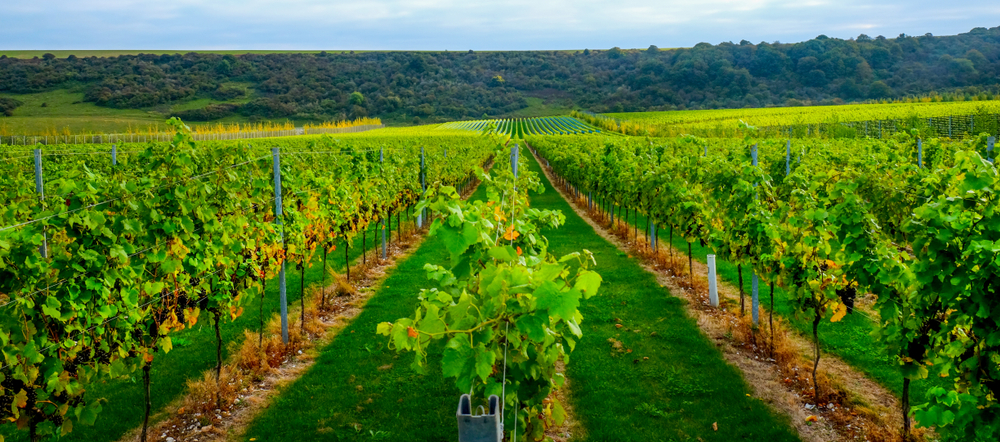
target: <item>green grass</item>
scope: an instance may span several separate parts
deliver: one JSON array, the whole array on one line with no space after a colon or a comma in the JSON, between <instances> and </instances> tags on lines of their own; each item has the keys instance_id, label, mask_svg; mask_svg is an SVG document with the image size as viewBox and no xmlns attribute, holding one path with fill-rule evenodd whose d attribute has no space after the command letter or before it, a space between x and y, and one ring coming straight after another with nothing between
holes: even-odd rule
<instances>
[{"instance_id":1,"label":"green grass","mask_svg":"<svg viewBox=\"0 0 1000 442\"><path fill-rule=\"evenodd\" d=\"M895 362L885 350L885 346L871 334L878 325L859 311L846 316L842 321L834 323L829 320L832 316L832 311L819 325L819 337L821 349L837 356L856 369L894 393L897 397L901 397L903 379ZM789 321L793 329L812 342L812 329L811 318L796 314L788 301L788 294L780 287L776 286L774 296L774 314ZM936 378L911 382L911 397L916 402L922 401L930 388L937 386L946 386L946 380ZM736 265L717 257L717 273L722 280L739 288L739 273ZM692 255L695 260L704 263L708 254L714 254L714 251L697 243L692 243ZM750 314L751 271L743 268L743 288L746 294L746 313ZM686 260L688 243L675 234L673 246L683 252L674 259ZM770 305L769 288L761 281L759 288L759 302L767 309ZM661 225L657 231L662 245L669 242L669 231ZM645 232L647 218L641 214L637 217L640 236ZM630 215L628 223L634 227L635 223ZM767 317L763 316L761 322L766 323Z\"/></svg>"},{"instance_id":2,"label":"green grass","mask_svg":"<svg viewBox=\"0 0 1000 442\"><path fill-rule=\"evenodd\" d=\"M766 405L746 395L751 392L736 369L726 364L719 352L685 313L682 301L669 295L637 261L620 255L615 247L598 236L546 182L546 193L532 195L532 208L562 210L567 216L566 226L545 232L555 253L566 253L584 248L594 251L604 283L599 296L583 303L585 333L567 367L575 413L586 430L586 441L700 440L704 441L755 440L787 441L798 440L784 418L774 414ZM373 334L378 323L412 315L418 290L427 286L424 263L447 261L447 253L439 239L431 237L391 274L355 321L325 349L314 367L297 382L287 387L266 412L251 425L243 440L453 440L456 436L454 413L460 393L451 379L442 378L438 356L432 348L428 375L419 376L410 368L411 354L398 355L386 348L384 339ZM634 351L630 354L615 352L608 338L616 338ZM615 329L615 318L621 318L626 328ZM529 159L531 170L540 173L537 163ZM715 421L720 426L717 432L711 429Z\"/></svg>"},{"instance_id":3,"label":"green grass","mask_svg":"<svg viewBox=\"0 0 1000 442\"><path fill-rule=\"evenodd\" d=\"M582 305L584 337L577 346L567 367L567 374L572 386L570 394L577 417L585 428L588 441L701 440L706 441L757 440L780 441L798 439L785 418L774 413L766 404L746 395L752 393L737 369L727 364L716 348L684 310L684 302L660 286L653 275L645 271L638 260L627 256L601 237L579 217L546 179L546 193L532 196L532 208L561 210L567 216L566 226L547 232L553 253L562 254L586 248L595 254L597 270L604 280L599 295ZM633 353L615 353L608 340L614 338ZM541 174L538 164L531 158L531 170ZM622 319L623 329L615 328L616 319ZM719 431L712 431L712 422L718 422Z\"/></svg>"},{"instance_id":4,"label":"green grass","mask_svg":"<svg viewBox=\"0 0 1000 442\"><path fill-rule=\"evenodd\" d=\"M21 100L24 104L16 109L12 117L0 117L0 135L22 135L63 134L67 131L72 134L99 133L122 133L130 129L148 130L152 126L166 131L165 115L175 112L202 108L210 104L229 103L245 103L250 101L256 96L248 83L225 83L229 87L241 87L248 88L248 94L244 97L228 100L218 100L204 97L191 99L170 105L164 105L143 109L118 109L99 106L91 102L84 102L84 93L68 89L63 89L31 94L0 94L0 97L7 97ZM241 116L232 116L212 122L235 123L245 123L248 118Z\"/></svg>"},{"instance_id":5,"label":"green grass","mask_svg":"<svg viewBox=\"0 0 1000 442\"><path fill-rule=\"evenodd\" d=\"M568 115L573 108L572 103L568 100L548 100L537 97L525 97L528 107L517 110L504 115L505 118L523 118L540 117Z\"/></svg>"},{"instance_id":6,"label":"green grass","mask_svg":"<svg viewBox=\"0 0 1000 442\"><path fill-rule=\"evenodd\" d=\"M155 360L151 376L152 408L155 412L187 392L185 380L201 377L203 372L215 366L215 336L208 314L199 319L197 327L170 335L187 343L166 354L160 353ZM144 399L142 392L141 373L136 373L137 378L104 382L91 386L87 398L103 398L107 400L95 426L77 425L72 433L60 440L65 441L105 442L116 441L129 431L141 425ZM259 323L260 298L259 294L249 297L244 305L244 314L235 321L222 323L221 334L224 343L242 342L244 330L257 330ZM279 310L277 281L268 281L264 304L265 321ZM291 264L287 272L287 296L290 307L300 299L300 276ZM306 271L306 286L319 283L322 277L322 255L318 252L312 268ZM11 441L27 441L27 433L15 430L12 425L0 426L0 435ZM328 256L328 266L343 274L344 267L343 247L338 247L338 251ZM350 250L352 261L360 256L361 246L361 236L357 235ZM374 225L368 236L367 248L372 249L377 245ZM298 318L290 317L290 326L297 324ZM228 358L230 351L224 346L223 357ZM413 228L408 226L404 215L404 229Z\"/></svg>"},{"instance_id":7,"label":"green grass","mask_svg":"<svg viewBox=\"0 0 1000 442\"><path fill-rule=\"evenodd\" d=\"M25 103L14 111L14 117L0 117L0 134L7 135L61 133L67 129L72 133L104 133L122 131L128 127L145 128L151 125L163 125L164 118L160 113L146 110L120 109L101 107L89 102L83 102L84 94L66 89L61 89L46 92L27 94L0 94L0 96L14 98Z\"/></svg>"}]
</instances>

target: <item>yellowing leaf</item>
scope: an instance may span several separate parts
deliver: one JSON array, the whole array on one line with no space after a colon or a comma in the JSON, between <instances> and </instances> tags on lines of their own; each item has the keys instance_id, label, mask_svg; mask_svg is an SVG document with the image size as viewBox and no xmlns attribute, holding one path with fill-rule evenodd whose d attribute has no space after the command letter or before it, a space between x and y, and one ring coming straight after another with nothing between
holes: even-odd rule
<instances>
[{"instance_id":1,"label":"yellowing leaf","mask_svg":"<svg viewBox=\"0 0 1000 442\"><path fill-rule=\"evenodd\" d=\"M844 304L837 304L835 313L831 319L831 322L839 322L844 318L847 313L847 306Z\"/></svg>"},{"instance_id":2,"label":"yellowing leaf","mask_svg":"<svg viewBox=\"0 0 1000 442\"><path fill-rule=\"evenodd\" d=\"M512 224L510 225L509 225L504 235L504 239L509 240L507 241L512 241L520 236L520 235L514 228L513 224Z\"/></svg>"}]
</instances>

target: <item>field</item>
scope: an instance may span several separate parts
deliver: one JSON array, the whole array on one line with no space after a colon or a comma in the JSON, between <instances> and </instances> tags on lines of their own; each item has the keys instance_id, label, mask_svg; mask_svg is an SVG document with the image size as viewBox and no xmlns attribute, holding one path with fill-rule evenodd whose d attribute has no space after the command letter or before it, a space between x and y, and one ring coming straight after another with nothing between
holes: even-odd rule
<instances>
[{"instance_id":1,"label":"field","mask_svg":"<svg viewBox=\"0 0 1000 442\"><path fill-rule=\"evenodd\" d=\"M121 144L113 161L110 144L5 146L0 151L0 340L3 345L0 440L118 441L123 440L455 440L455 405L468 392L476 406L495 393L504 405L496 415L518 440L605 441L692 440L713 441L996 440L997 421L997 244L995 137L921 138L902 132L890 137L777 139L746 129L738 137L635 137L606 132L571 116L466 121L342 134L204 141L175 121L172 140ZM797 113L745 111L642 115L635 120L672 126L725 124L746 115L788 126L802 122ZM840 108L840 112L881 116L971 108L943 107ZM73 95L38 96L73 107Z\"/></svg>"},{"instance_id":2,"label":"field","mask_svg":"<svg viewBox=\"0 0 1000 442\"><path fill-rule=\"evenodd\" d=\"M559 135L578 134L601 133L598 129L571 117L560 116L558 117L543 117L508 119L479 120L445 123L438 127L442 129L474 131L480 132L493 126L500 135L518 138L522 138L529 135Z\"/></svg>"},{"instance_id":3,"label":"field","mask_svg":"<svg viewBox=\"0 0 1000 442\"><path fill-rule=\"evenodd\" d=\"M815 126L832 127L840 123L853 122L873 122L867 135L871 135L879 121L897 121L921 127L930 118L976 115L985 117L984 121L991 119L996 126L996 115L1000 113L1000 101L978 101L867 104L740 109L618 113L603 114L603 116L621 121L627 132L645 131L656 135L679 136L688 133L706 136L738 136L741 122L759 128L775 128L774 132L787 132L790 127L806 136L807 125L813 125L812 136L817 133ZM851 136L855 135L853 126ZM826 130L832 134L834 130Z\"/></svg>"},{"instance_id":4,"label":"field","mask_svg":"<svg viewBox=\"0 0 1000 442\"><path fill-rule=\"evenodd\" d=\"M63 89L47 92L28 94L0 94L0 97L14 98L24 103L15 110L13 116L0 118L0 135L7 136L13 135L98 134L123 133L140 131L147 133L151 127L160 130L168 130L163 123L165 113L201 108L210 104L247 102L248 97L237 100L224 101L208 99L197 99L173 105L141 110L127 109L117 109L99 106L84 101L84 93ZM214 123L246 123L246 118L231 118L220 120Z\"/></svg>"}]
</instances>

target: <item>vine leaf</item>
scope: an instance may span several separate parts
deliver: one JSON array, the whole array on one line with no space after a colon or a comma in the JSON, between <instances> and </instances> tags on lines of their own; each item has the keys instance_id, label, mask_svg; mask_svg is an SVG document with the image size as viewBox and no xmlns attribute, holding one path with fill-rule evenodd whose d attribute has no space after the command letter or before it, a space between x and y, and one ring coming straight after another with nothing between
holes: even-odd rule
<instances>
[{"instance_id":1,"label":"vine leaf","mask_svg":"<svg viewBox=\"0 0 1000 442\"><path fill-rule=\"evenodd\" d=\"M574 286L574 288L581 291L585 299L588 299L596 294L603 280L600 275L593 271L583 271L578 277Z\"/></svg>"},{"instance_id":2,"label":"vine leaf","mask_svg":"<svg viewBox=\"0 0 1000 442\"><path fill-rule=\"evenodd\" d=\"M558 285L549 280L542 283L534 292L538 308L548 310L549 315L559 319L571 319L575 314L579 305L580 291L576 288L566 291L561 291Z\"/></svg>"}]
</instances>

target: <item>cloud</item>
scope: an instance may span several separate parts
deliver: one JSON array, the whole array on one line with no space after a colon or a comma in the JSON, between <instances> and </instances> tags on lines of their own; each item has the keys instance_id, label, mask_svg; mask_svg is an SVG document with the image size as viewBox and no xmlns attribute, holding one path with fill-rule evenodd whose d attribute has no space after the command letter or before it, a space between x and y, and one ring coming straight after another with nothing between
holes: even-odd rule
<instances>
[{"instance_id":1,"label":"cloud","mask_svg":"<svg viewBox=\"0 0 1000 442\"><path fill-rule=\"evenodd\" d=\"M861 33L894 36L900 33L948 35L965 32L974 27L1000 26L1000 5L996 1L972 0L954 3L927 0L875 2L856 0L750 0L738 1L558 0L554 1L522 0L495 1L425 0L410 1L392 0L344 1L316 0L214 0L176 0L169 2L142 0L46 0L31 2L5 2L0 9L6 25L0 29L0 49L286 49L319 50L368 49L431 50L509 50L629 47L688 47L700 42L741 41L802 41L820 34L847 39Z\"/></svg>"}]
</instances>

